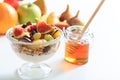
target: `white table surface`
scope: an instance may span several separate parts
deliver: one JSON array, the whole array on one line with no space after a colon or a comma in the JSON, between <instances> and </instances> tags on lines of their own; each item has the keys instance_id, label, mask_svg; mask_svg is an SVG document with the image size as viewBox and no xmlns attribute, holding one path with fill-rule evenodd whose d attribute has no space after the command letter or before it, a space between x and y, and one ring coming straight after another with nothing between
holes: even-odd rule
<instances>
[{"instance_id":1,"label":"white table surface","mask_svg":"<svg viewBox=\"0 0 120 80\"><path fill-rule=\"evenodd\" d=\"M119 0L106 0L104 4L94 19L90 25L91 28L90 28L94 34L94 44L93 48L91 48L89 55L89 62L86 64L82 66L76 65L71 64L64 61L64 44L61 44L61 45L58 51L55 56L54 56L50 59L44 62L50 65L53 69L53 73L46 79L43 80L120 80L120 27L120 11L119 6L120 8ZM21 80L16 76L15 72L17 68L21 66L24 62L25 61L23 61L15 55L10 46L8 41L5 36L0 36L0 80ZM86 1L86 5L88 5L90 6L85 7L85 5L81 5L84 6L84 10L82 7L81 10L81 17L86 15L85 19L82 20L87 20L91 14L88 14L88 12L93 12L94 8L98 3L100 0L96 1L96 0L79 0L81 1L80 4L82 4L82 1ZM48 0L48 3L50 4L54 3L51 1L55 1L56 0ZM57 3L58 5L57 0L56 1L56 5ZM77 2L78 0L74 1ZM75 9L78 8L77 6ZM83 11L85 14L82 13Z\"/></svg>"}]
</instances>

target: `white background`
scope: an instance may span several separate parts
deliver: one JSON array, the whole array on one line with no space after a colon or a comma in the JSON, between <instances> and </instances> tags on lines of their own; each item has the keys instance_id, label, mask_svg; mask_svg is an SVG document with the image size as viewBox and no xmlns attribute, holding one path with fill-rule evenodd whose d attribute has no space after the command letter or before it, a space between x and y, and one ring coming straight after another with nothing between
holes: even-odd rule
<instances>
[{"instance_id":1,"label":"white background","mask_svg":"<svg viewBox=\"0 0 120 80\"><path fill-rule=\"evenodd\" d=\"M119 77L120 71L120 26L120 11L119 6L120 8L119 0L106 0L105 2L96 16L90 25L90 29L94 34L94 44L93 48L91 48L89 56L89 62L86 64L82 66L78 66L76 65L70 64L64 61L64 48L63 50L64 44L61 44L60 48L55 56L54 56L50 59L46 61L45 62L49 64L53 69L53 72L51 76L47 79L44 80L120 80L120 75ZM24 62L15 55L10 47L9 42L6 38L5 36L0 36L0 80L20 80L15 74L15 70L23 64ZM48 10L49 12L54 11L58 15L63 11L65 10L66 4L70 4L70 6L72 14L75 14L78 9L80 9L80 18L86 23L90 16L93 12L95 8L98 4L101 1L99 0L45 0L48 2L46 2L49 9Z\"/></svg>"}]
</instances>

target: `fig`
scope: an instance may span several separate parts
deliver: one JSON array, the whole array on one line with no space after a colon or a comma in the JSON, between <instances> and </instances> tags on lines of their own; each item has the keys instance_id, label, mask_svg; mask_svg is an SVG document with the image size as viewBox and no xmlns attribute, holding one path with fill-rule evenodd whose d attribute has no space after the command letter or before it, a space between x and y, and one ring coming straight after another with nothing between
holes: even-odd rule
<instances>
[{"instance_id":1,"label":"fig","mask_svg":"<svg viewBox=\"0 0 120 80\"><path fill-rule=\"evenodd\" d=\"M70 19L67 21L70 26L74 25L78 25L83 26L84 25L83 22L82 23L79 17L79 12L81 11L78 10L75 16Z\"/></svg>"},{"instance_id":2,"label":"fig","mask_svg":"<svg viewBox=\"0 0 120 80\"><path fill-rule=\"evenodd\" d=\"M48 23L43 22L39 22L38 24L37 22L37 31L43 34L48 33L53 30L53 27L52 26L47 24Z\"/></svg>"},{"instance_id":3,"label":"fig","mask_svg":"<svg viewBox=\"0 0 120 80\"><path fill-rule=\"evenodd\" d=\"M59 22L55 24L55 26L61 29L65 28L65 29L70 26L69 25L67 22L63 21L64 22Z\"/></svg>"},{"instance_id":4,"label":"fig","mask_svg":"<svg viewBox=\"0 0 120 80\"><path fill-rule=\"evenodd\" d=\"M21 27L15 27L13 31L13 34L14 38L22 38L24 36L29 36L29 33L24 31L25 30Z\"/></svg>"},{"instance_id":5,"label":"fig","mask_svg":"<svg viewBox=\"0 0 120 80\"><path fill-rule=\"evenodd\" d=\"M68 4L67 7L65 11L61 14L59 20L62 21L67 20L68 21L72 16L70 12L70 9Z\"/></svg>"}]
</instances>

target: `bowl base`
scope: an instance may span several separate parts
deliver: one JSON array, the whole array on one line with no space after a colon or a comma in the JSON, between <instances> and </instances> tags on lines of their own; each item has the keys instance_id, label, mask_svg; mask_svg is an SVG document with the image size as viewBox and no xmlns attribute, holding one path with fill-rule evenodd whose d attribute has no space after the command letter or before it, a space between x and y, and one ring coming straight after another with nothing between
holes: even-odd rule
<instances>
[{"instance_id":1,"label":"bowl base","mask_svg":"<svg viewBox=\"0 0 120 80\"><path fill-rule=\"evenodd\" d=\"M43 63L41 64L27 63L23 65L17 70L17 72L18 76L23 79L32 80L40 79L48 77L50 73L52 70L50 67L51 66L47 66L49 65Z\"/></svg>"}]
</instances>

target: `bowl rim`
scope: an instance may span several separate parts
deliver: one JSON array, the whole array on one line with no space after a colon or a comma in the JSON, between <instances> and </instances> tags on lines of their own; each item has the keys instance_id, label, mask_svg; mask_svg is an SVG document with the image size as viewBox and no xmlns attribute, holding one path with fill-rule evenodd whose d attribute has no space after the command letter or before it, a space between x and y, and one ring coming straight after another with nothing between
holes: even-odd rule
<instances>
[{"instance_id":1,"label":"bowl rim","mask_svg":"<svg viewBox=\"0 0 120 80\"><path fill-rule=\"evenodd\" d=\"M23 45L21 44L26 45L41 45L46 46L51 44L55 44L55 43L59 42L60 39L63 35L63 33L61 29L57 27L54 27L61 32L61 35L55 39L42 43L38 43L24 42L20 41L12 37L11 32L12 34L13 27L11 28L9 28L6 33L6 35L7 39L11 41L11 42L15 44L19 44Z\"/></svg>"}]
</instances>

